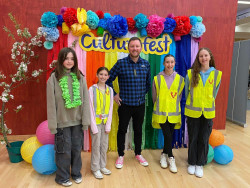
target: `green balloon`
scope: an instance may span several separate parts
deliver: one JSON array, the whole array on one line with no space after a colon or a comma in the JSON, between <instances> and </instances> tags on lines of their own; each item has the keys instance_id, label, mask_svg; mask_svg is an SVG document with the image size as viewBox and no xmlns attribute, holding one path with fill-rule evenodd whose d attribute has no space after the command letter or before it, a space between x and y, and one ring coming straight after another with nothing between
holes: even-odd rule
<instances>
[{"instance_id":1,"label":"green balloon","mask_svg":"<svg viewBox=\"0 0 250 188\"><path fill-rule=\"evenodd\" d=\"M214 151L211 145L209 145L209 148L207 158L207 164L211 162L213 160L214 156Z\"/></svg>"}]
</instances>

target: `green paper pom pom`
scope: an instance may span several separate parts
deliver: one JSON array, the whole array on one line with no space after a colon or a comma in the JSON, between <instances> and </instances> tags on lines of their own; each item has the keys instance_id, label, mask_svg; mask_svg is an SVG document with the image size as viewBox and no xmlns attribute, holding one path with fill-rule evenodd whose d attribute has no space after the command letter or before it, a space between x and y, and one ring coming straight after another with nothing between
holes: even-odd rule
<instances>
[{"instance_id":1,"label":"green paper pom pom","mask_svg":"<svg viewBox=\"0 0 250 188\"><path fill-rule=\"evenodd\" d=\"M49 50L53 48L53 42L49 41L45 41L44 44L45 49Z\"/></svg>"},{"instance_id":2,"label":"green paper pom pom","mask_svg":"<svg viewBox=\"0 0 250 188\"><path fill-rule=\"evenodd\" d=\"M197 20L198 22L202 22L203 20L204 19L200 16L197 16Z\"/></svg>"},{"instance_id":3,"label":"green paper pom pom","mask_svg":"<svg viewBox=\"0 0 250 188\"><path fill-rule=\"evenodd\" d=\"M98 37L99 36L103 36L104 30L102 27L98 27L97 32Z\"/></svg>"}]
</instances>

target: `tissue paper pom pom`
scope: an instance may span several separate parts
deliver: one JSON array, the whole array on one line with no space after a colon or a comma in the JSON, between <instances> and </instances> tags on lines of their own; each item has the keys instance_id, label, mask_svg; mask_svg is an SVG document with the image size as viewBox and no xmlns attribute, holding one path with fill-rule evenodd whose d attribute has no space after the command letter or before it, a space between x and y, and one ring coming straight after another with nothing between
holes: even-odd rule
<instances>
[{"instance_id":1,"label":"tissue paper pom pom","mask_svg":"<svg viewBox=\"0 0 250 188\"><path fill-rule=\"evenodd\" d=\"M46 12L42 15L41 20L41 24L45 27L51 27L49 28L53 27L56 27L58 23L58 19L56 14L52 12Z\"/></svg>"},{"instance_id":2,"label":"tissue paper pom pom","mask_svg":"<svg viewBox=\"0 0 250 188\"><path fill-rule=\"evenodd\" d=\"M167 17L164 23L164 28L163 33L169 33L173 32L174 28L175 30L176 25L176 21L174 19L170 18Z\"/></svg>"},{"instance_id":3,"label":"tissue paper pom pom","mask_svg":"<svg viewBox=\"0 0 250 188\"><path fill-rule=\"evenodd\" d=\"M64 21L62 15L57 15L58 20L58 24L56 25L61 26L62 26L62 24Z\"/></svg>"},{"instance_id":4,"label":"tissue paper pom pom","mask_svg":"<svg viewBox=\"0 0 250 188\"><path fill-rule=\"evenodd\" d=\"M133 31L135 29L135 25L136 23L133 18L128 18L126 19L127 21L128 27L128 31Z\"/></svg>"},{"instance_id":5,"label":"tissue paper pom pom","mask_svg":"<svg viewBox=\"0 0 250 188\"><path fill-rule=\"evenodd\" d=\"M91 11L90 9L87 13L87 20L86 24L88 25L90 29L96 29L98 26L99 18L96 13Z\"/></svg>"},{"instance_id":6,"label":"tissue paper pom pom","mask_svg":"<svg viewBox=\"0 0 250 188\"><path fill-rule=\"evenodd\" d=\"M45 39L48 41L56 42L59 37L59 32L57 28L55 27L51 28L47 27L42 27L42 32L45 33Z\"/></svg>"},{"instance_id":7,"label":"tissue paper pom pom","mask_svg":"<svg viewBox=\"0 0 250 188\"><path fill-rule=\"evenodd\" d=\"M62 7L60 10L60 14L63 15L67 8L68 7Z\"/></svg>"},{"instance_id":8,"label":"tissue paper pom pom","mask_svg":"<svg viewBox=\"0 0 250 188\"><path fill-rule=\"evenodd\" d=\"M101 10L97 10L96 13L99 18L100 19L104 18L104 14Z\"/></svg>"},{"instance_id":9,"label":"tissue paper pom pom","mask_svg":"<svg viewBox=\"0 0 250 188\"><path fill-rule=\"evenodd\" d=\"M200 38L193 38L195 42L200 42L202 39L202 37L198 37Z\"/></svg>"},{"instance_id":10,"label":"tissue paper pom pom","mask_svg":"<svg viewBox=\"0 0 250 188\"><path fill-rule=\"evenodd\" d=\"M174 14L170 13L171 14L168 14L167 18L172 18L173 19L174 18Z\"/></svg>"},{"instance_id":11,"label":"tissue paper pom pom","mask_svg":"<svg viewBox=\"0 0 250 188\"><path fill-rule=\"evenodd\" d=\"M191 36L195 38L198 38L203 35L204 32L206 31L205 26L205 25L200 22L198 22L193 26L192 27L190 31Z\"/></svg>"},{"instance_id":12,"label":"tissue paper pom pom","mask_svg":"<svg viewBox=\"0 0 250 188\"><path fill-rule=\"evenodd\" d=\"M203 20L204 19L200 16L197 16L197 20L198 22L202 22Z\"/></svg>"},{"instance_id":13,"label":"tissue paper pom pom","mask_svg":"<svg viewBox=\"0 0 250 188\"><path fill-rule=\"evenodd\" d=\"M98 27L97 32L98 37L99 36L103 36L104 30L102 27Z\"/></svg>"},{"instance_id":14,"label":"tissue paper pom pom","mask_svg":"<svg viewBox=\"0 0 250 188\"><path fill-rule=\"evenodd\" d=\"M90 31L88 26L85 24L82 25L78 23L74 23L76 24L71 25L71 30L73 35L78 37L83 35L83 34L88 32Z\"/></svg>"},{"instance_id":15,"label":"tissue paper pom pom","mask_svg":"<svg viewBox=\"0 0 250 188\"><path fill-rule=\"evenodd\" d=\"M87 13L85 9L81 8L77 8L77 19L79 24L85 24L87 19Z\"/></svg>"},{"instance_id":16,"label":"tissue paper pom pom","mask_svg":"<svg viewBox=\"0 0 250 188\"><path fill-rule=\"evenodd\" d=\"M136 23L136 28L140 29L139 30L146 27L149 21L146 16L147 15L145 15L141 13L137 14L134 18L134 19Z\"/></svg>"},{"instance_id":17,"label":"tissue paper pom pom","mask_svg":"<svg viewBox=\"0 0 250 188\"><path fill-rule=\"evenodd\" d=\"M196 24L197 22L197 17L195 16L191 16L189 17L190 19L190 23L192 26Z\"/></svg>"},{"instance_id":18,"label":"tissue paper pom pom","mask_svg":"<svg viewBox=\"0 0 250 188\"><path fill-rule=\"evenodd\" d=\"M142 37L143 37L147 36L147 33L146 28L142 28L140 31L141 38Z\"/></svg>"},{"instance_id":19,"label":"tissue paper pom pom","mask_svg":"<svg viewBox=\"0 0 250 188\"><path fill-rule=\"evenodd\" d=\"M107 29L112 36L115 37L119 38L127 34L128 30L128 27L126 18L119 15L116 15L109 19L109 20L107 24Z\"/></svg>"},{"instance_id":20,"label":"tissue paper pom pom","mask_svg":"<svg viewBox=\"0 0 250 188\"><path fill-rule=\"evenodd\" d=\"M107 20L109 19L100 19L98 25L98 27L101 27L106 30L107 28Z\"/></svg>"},{"instance_id":21,"label":"tissue paper pom pom","mask_svg":"<svg viewBox=\"0 0 250 188\"><path fill-rule=\"evenodd\" d=\"M49 41L45 41L44 44L44 48L48 50L52 49L53 47L53 42Z\"/></svg>"},{"instance_id":22,"label":"tissue paper pom pom","mask_svg":"<svg viewBox=\"0 0 250 188\"><path fill-rule=\"evenodd\" d=\"M112 17L110 13L104 13L104 18L107 19Z\"/></svg>"},{"instance_id":23,"label":"tissue paper pom pom","mask_svg":"<svg viewBox=\"0 0 250 188\"><path fill-rule=\"evenodd\" d=\"M62 25L62 33L65 34L69 34L69 28L65 22L63 22Z\"/></svg>"},{"instance_id":24,"label":"tissue paper pom pom","mask_svg":"<svg viewBox=\"0 0 250 188\"><path fill-rule=\"evenodd\" d=\"M72 24L77 23L78 23L77 16L77 10L73 8L67 8L63 15L63 18L68 27L70 27Z\"/></svg>"},{"instance_id":25,"label":"tissue paper pom pom","mask_svg":"<svg viewBox=\"0 0 250 188\"><path fill-rule=\"evenodd\" d=\"M151 15L149 18L149 22L146 28L148 35L149 36L154 38L160 35L164 29L164 24L165 18L163 18L157 15Z\"/></svg>"},{"instance_id":26,"label":"tissue paper pom pom","mask_svg":"<svg viewBox=\"0 0 250 188\"><path fill-rule=\"evenodd\" d=\"M174 19L176 22L176 26L173 32L171 32L175 35L180 36L189 34L190 30L191 30L192 26L190 23L190 21L189 17L185 16L176 16L178 17L174 17Z\"/></svg>"}]
</instances>

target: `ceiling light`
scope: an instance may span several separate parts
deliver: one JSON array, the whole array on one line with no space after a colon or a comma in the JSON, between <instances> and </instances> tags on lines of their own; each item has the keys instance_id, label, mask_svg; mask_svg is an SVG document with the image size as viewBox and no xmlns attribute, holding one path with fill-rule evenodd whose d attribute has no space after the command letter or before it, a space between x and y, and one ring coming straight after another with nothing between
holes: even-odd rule
<instances>
[{"instance_id":1,"label":"ceiling light","mask_svg":"<svg viewBox=\"0 0 250 188\"><path fill-rule=\"evenodd\" d=\"M238 4L250 4L250 1L238 1Z\"/></svg>"}]
</instances>

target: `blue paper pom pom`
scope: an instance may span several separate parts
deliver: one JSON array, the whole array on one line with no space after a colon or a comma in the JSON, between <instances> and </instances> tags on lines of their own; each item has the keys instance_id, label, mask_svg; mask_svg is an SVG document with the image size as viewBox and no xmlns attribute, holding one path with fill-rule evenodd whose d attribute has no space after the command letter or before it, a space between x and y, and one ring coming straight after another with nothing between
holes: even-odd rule
<instances>
[{"instance_id":1,"label":"blue paper pom pom","mask_svg":"<svg viewBox=\"0 0 250 188\"><path fill-rule=\"evenodd\" d=\"M112 17L110 13L104 13L104 19L107 19Z\"/></svg>"},{"instance_id":2,"label":"blue paper pom pom","mask_svg":"<svg viewBox=\"0 0 250 188\"><path fill-rule=\"evenodd\" d=\"M56 25L61 26L62 26L62 24L64 21L62 15L57 15L58 20L58 24Z\"/></svg>"},{"instance_id":3,"label":"blue paper pom pom","mask_svg":"<svg viewBox=\"0 0 250 188\"><path fill-rule=\"evenodd\" d=\"M163 33L169 33L173 32L174 28L175 30L176 25L176 21L174 19L170 18L167 17L165 22L164 23L164 28Z\"/></svg>"},{"instance_id":4,"label":"blue paper pom pom","mask_svg":"<svg viewBox=\"0 0 250 188\"><path fill-rule=\"evenodd\" d=\"M56 14L52 12L46 12L42 15L41 20L41 24L45 27L50 27L48 28L55 27L56 27L58 23L58 19Z\"/></svg>"},{"instance_id":5,"label":"blue paper pom pom","mask_svg":"<svg viewBox=\"0 0 250 188\"><path fill-rule=\"evenodd\" d=\"M107 29L112 36L115 37L119 38L127 34L128 30L128 27L126 18L119 15L116 15L109 19L109 21L107 23Z\"/></svg>"},{"instance_id":6,"label":"blue paper pom pom","mask_svg":"<svg viewBox=\"0 0 250 188\"><path fill-rule=\"evenodd\" d=\"M141 38L142 37L143 37L147 36L147 33L146 28L142 28L140 31Z\"/></svg>"},{"instance_id":7,"label":"blue paper pom pom","mask_svg":"<svg viewBox=\"0 0 250 188\"><path fill-rule=\"evenodd\" d=\"M106 30L107 28L107 20L109 19L100 19L99 24L98 22L98 27L101 27Z\"/></svg>"},{"instance_id":8,"label":"blue paper pom pom","mask_svg":"<svg viewBox=\"0 0 250 188\"><path fill-rule=\"evenodd\" d=\"M190 23L192 26L196 24L197 22L198 21L196 16L192 16L188 17L190 18Z\"/></svg>"},{"instance_id":9,"label":"blue paper pom pom","mask_svg":"<svg viewBox=\"0 0 250 188\"><path fill-rule=\"evenodd\" d=\"M198 22L193 26L192 27L190 33L191 36L195 38L197 38L201 37L206 30L205 27L205 25L200 22Z\"/></svg>"},{"instance_id":10,"label":"blue paper pom pom","mask_svg":"<svg viewBox=\"0 0 250 188\"><path fill-rule=\"evenodd\" d=\"M57 28L56 27L50 28L46 27L42 27L42 32L45 33L45 39L48 41L56 42L59 37L59 32Z\"/></svg>"},{"instance_id":11,"label":"blue paper pom pom","mask_svg":"<svg viewBox=\"0 0 250 188\"><path fill-rule=\"evenodd\" d=\"M44 44L45 49L49 50L53 48L53 42L49 41L45 41Z\"/></svg>"},{"instance_id":12,"label":"blue paper pom pom","mask_svg":"<svg viewBox=\"0 0 250 188\"><path fill-rule=\"evenodd\" d=\"M86 23L89 27L91 29L96 29L98 27L99 19L99 18L96 13L90 10L87 12L87 19Z\"/></svg>"},{"instance_id":13,"label":"blue paper pom pom","mask_svg":"<svg viewBox=\"0 0 250 188\"><path fill-rule=\"evenodd\" d=\"M134 18L134 19L136 23L135 27L139 29L139 30L146 27L149 21L149 19L147 19L147 16L141 13L137 14Z\"/></svg>"}]
</instances>

